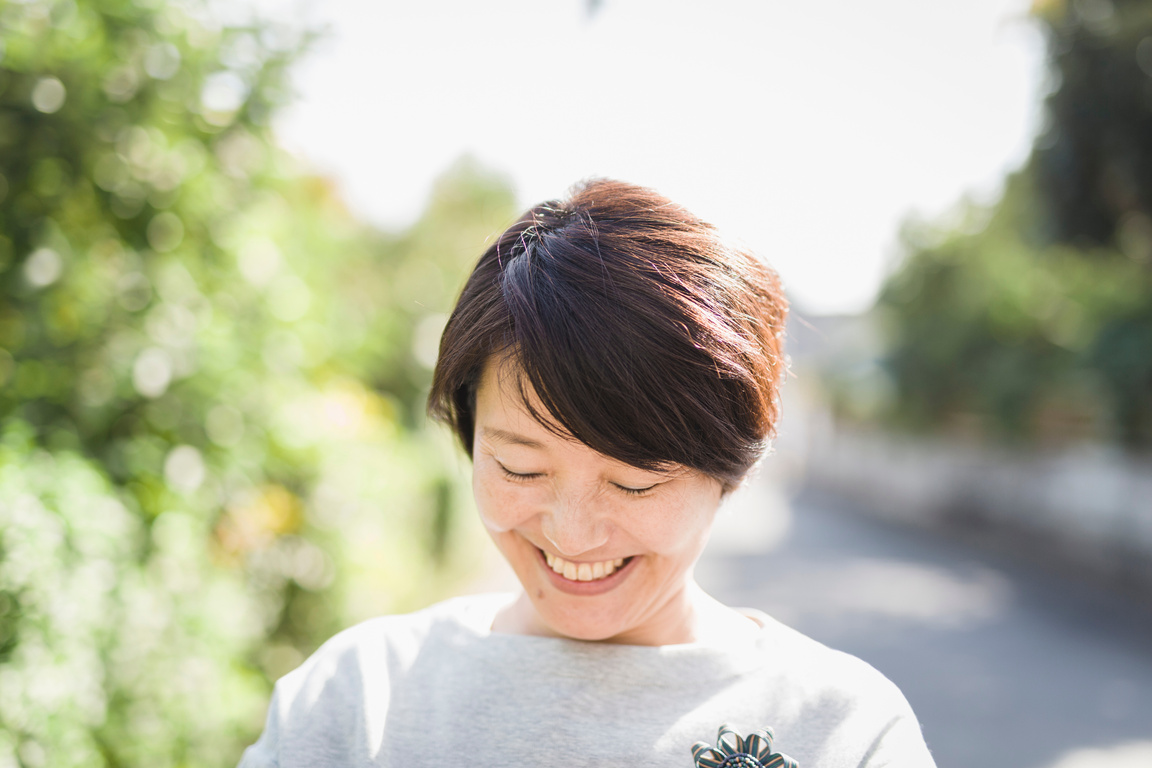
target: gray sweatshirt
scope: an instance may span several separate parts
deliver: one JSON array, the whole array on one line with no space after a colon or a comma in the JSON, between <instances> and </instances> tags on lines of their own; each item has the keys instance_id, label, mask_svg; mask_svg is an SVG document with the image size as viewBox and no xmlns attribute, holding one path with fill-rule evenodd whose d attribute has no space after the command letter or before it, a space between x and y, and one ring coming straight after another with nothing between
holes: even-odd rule
<instances>
[{"instance_id":1,"label":"gray sweatshirt","mask_svg":"<svg viewBox=\"0 0 1152 768\"><path fill-rule=\"evenodd\" d=\"M898 688L863 660L828 648L759 612L745 611L762 626L760 632L722 642L648 647L493 633L490 628L497 611L515 598L511 594L456 598L412 614L372 619L338 634L276 684L263 736L243 754L240 768L465 765L478 768L537 766L693 768L692 745L701 740L715 745L719 726L727 723L742 736L771 726L776 738L772 749L798 761L801 768L934 768L914 714Z\"/></svg>"}]
</instances>

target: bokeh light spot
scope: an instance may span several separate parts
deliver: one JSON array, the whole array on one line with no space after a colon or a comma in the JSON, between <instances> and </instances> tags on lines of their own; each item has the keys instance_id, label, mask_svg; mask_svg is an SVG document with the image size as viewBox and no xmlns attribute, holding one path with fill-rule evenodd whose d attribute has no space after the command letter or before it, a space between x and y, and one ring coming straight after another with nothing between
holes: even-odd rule
<instances>
[{"instance_id":1,"label":"bokeh light spot","mask_svg":"<svg viewBox=\"0 0 1152 768\"><path fill-rule=\"evenodd\" d=\"M146 397L153 398L158 397L166 391L171 381L173 372L173 362L170 356L166 351L156 348L147 348L137 358L133 367L133 384L137 392Z\"/></svg>"},{"instance_id":2,"label":"bokeh light spot","mask_svg":"<svg viewBox=\"0 0 1152 768\"><path fill-rule=\"evenodd\" d=\"M170 79L178 71L181 60L179 51L172 43L159 43L149 48L144 58L144 69L150 77L160 80Z\"/></svg>"},{"instance_id":3,"label":"bokeh light spot","mask_svg":"<svg viewBox=\"0 0 1152 768\"><path fill-rule=\"evenodd\" d=\"M136 93L139 86L139 77L133 65L124 65L110 71L105 77L103 85L106 96L114 103L124 103L130 100Z\"/></svg>"},{"instance_id":4,"label":"bokeh light spot","mask_svg":"<svg viewBox=\"0 0 1152 768\"><path fill-rule=\"evenodd\" d=\"M164 469L165 480L171 488L185 494L194 492L203 483L206 473L205 465L201 454L195 447L187 445L180 445L171 450L165 460Z\"/></svg>"},{"instance_id":5,"label":"bokeh light spot","mask_svg":"<svg viewBox=\"0 0 1152 768\"><path fill-rule=\"evenodd\" d=\"M230 121L231 115L237 111L247 96L247 87L242 79L234 72L224 71L209 76L205 81L201 94L201 103L205 111L205 118L215 125L223 125Z\"/></svg>"},{"instance_id":6,"label":"bokeh light spot","mask_svg":"<svg viewBox=\"0 0 1152 768\"><path fill-rule=\"evenodd\" d=\"M40 248L33 252L28 258L24 266L24 275L29 284L36 288L42 288L52 284L60 277L63 271L63 262L60 256L55 250L48 248Z\"/></svg>"},{"instance_id":7,"label":"bokeh light spot","mask_svg":"<svg viewBox=\"0 0 1152 768\"><path fill-rule=\"evenodd\" d=\"M46 77L40 79L34 87L32 93L32 103L37 110L45 114L52 114L61 109L66 99L66 89L62 82L56 77Z\"/></svg>"},{"instance_id":8,"label":"bokeh light spot","mask_svg":"<svg viewBox=\"0 0 1152 768\"><path fill-rule=\"evenodd\" d=\"M242 275L254 286L265 287L279 272L282 260L281 253L274 243L266 239L258 239L246 243L241 249L238 255L238 265Z\"/></svg>"},{"instance_id":9,"label":"bokeh light spot","mask_svg":"<svg viewBox=\"0 0 1152 768\"><path fill-rule=\"evenodd\" d=\"M164 252L171 251L179 245L184 235L184 226L179 217L170 212L163 212L154 217L150 222L147 229L147 237L150 245L158 252Z\"/></svg>"}]
</instances>

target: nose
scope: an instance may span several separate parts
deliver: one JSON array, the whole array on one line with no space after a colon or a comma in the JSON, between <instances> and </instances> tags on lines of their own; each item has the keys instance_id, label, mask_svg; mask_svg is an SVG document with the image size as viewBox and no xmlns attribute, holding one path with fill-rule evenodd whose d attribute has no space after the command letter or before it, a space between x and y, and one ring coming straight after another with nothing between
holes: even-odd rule
<instances>
[{"instance_id":1,"label":"nose","mask_svg":"<svg viewBox=\"0 0 1152 768\"><path fill-rule=\"evenodd\" d=\"M558 494L542 515L541 528L543 535L560 556L577 556L594 550L607 543L610 533L610 525L599 505L597 492Z\"/></svg>"}]
</instances>

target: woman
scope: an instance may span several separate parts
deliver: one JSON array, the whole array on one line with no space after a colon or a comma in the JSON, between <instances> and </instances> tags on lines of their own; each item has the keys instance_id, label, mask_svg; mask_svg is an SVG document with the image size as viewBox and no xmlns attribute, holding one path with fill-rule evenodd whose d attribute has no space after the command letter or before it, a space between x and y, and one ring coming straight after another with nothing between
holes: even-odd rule
<instances>
[{"instance_id":1,"label":"woman","mask_svg":"<svg viewBox=\"0 0 1152 768\"><path fill-rule=\"evenodd\" d=\"M801 765L807 768L932 767L916 718L895 685L855 657L832 651L756 611L729 609L701 591L692 575L722 498L741 483L762 455L776 420L786 302L775 274L750 254L725 242L710 225L648 189L600 179L578 187L567 200L536 205L482 254L444 331L429 404L430 414L450 424L473 461L473 487L480 518L524 587L520 594L456 598L411 615L377 618L339 634L277 684L264 735L246 752L241 766L433 765L449 761L475 766L710 766Z\"/></svg>"}]
</instances>

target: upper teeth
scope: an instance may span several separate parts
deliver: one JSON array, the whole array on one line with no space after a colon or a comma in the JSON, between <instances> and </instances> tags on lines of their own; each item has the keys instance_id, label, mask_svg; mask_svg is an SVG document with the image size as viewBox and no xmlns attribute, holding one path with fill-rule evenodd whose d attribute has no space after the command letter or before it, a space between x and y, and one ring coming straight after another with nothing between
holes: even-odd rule
<instances>
[{"instance_id":1,"label":"upper teeth","mask_svg":"<svg viewBox=\"0 0 1152 768\"><path fill-rule=\"evenodd\" d=\"M613 560L591 563L572 563L552 554L545 552L547 564L557 573L570 580L577 581L588 581L600 579L612 574L615 570L623 565L623 558Z\"/></svg>"}]
</instances>

